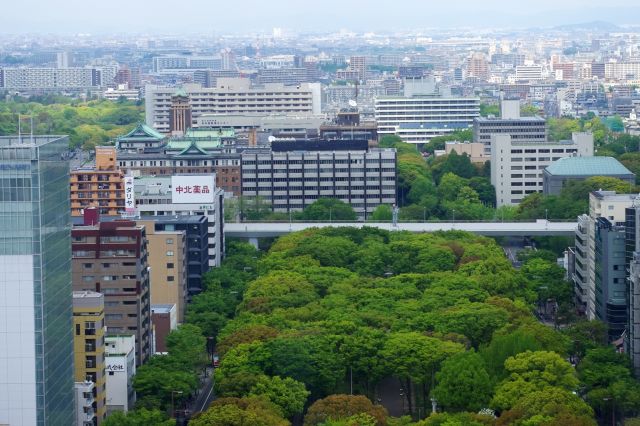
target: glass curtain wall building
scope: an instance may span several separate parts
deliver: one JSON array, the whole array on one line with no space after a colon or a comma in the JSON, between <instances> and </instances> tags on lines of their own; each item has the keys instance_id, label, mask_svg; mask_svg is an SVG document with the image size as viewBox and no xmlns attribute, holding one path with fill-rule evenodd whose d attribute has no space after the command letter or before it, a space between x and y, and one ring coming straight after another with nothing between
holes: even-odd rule
<instances>
[{"instance_id":1,"label":"glass curtain wall building","mask_svg":"<svg viewBox=\"0 0 640 426\"><path fill-rule=\"evenodd\" d=\"M0 137L0 424L21 425L73 425L75 420L74 413L71 265L69 183L69 163L66 157L68 138L59 136L35 136L31 137Z\"/></svg>"}]
</instances>

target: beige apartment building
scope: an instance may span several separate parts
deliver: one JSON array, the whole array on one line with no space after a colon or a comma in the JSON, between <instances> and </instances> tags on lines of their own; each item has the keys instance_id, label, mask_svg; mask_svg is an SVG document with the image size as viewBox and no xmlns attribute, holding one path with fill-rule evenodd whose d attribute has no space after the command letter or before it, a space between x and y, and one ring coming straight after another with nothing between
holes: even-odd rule
<instances>
[{"instance_id":1,"label":"beige apartment building","mask_svg":"<svg viewBox=\"0 0 640 426\"><path fill-rule=\"evenodd\" d=\"M155 220L137 220L138 226L144 226L149 244L149 254L151 305L176 305L178 322L183 322L188 293L187 282L187 243L185 231L177 230L173 231L155 230Z\"/></svg>"},{"instance_id":2,"label":"beige apartment building","mask_svg":"<svg viewBox=\"0 0 640 426\"><path fill-rule=\"evenodd\" d=\"M72 216L82 216L85 208L92 207L98 207L101 215L118 216L125 208L124 183L124 174L117 166L116 151L115 147L103 146L95 148L95 167L81 167L70 172L70 188L71 210Z\"/></svg>"}]
</instances>

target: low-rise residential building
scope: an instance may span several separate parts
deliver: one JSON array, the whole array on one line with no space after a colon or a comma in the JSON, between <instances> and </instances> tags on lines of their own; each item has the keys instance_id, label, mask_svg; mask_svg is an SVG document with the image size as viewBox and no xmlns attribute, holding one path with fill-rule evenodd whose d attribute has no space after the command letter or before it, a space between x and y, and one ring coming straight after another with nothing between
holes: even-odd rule
<instances>
[{"instance_id":1,"label":"low-rise residential building","mask_svg":"<svg viewBox=\"0 0 640 426\"><path fill-rule=\"evenodd\" d=\"M171 304L158 304L156 305L152 305L152 320L154 327L154 352L160 354L167 353L166 339L170 332L176 329L178 324L178 321L176 313L176 306Z\"/></svg>"}]
</instances>

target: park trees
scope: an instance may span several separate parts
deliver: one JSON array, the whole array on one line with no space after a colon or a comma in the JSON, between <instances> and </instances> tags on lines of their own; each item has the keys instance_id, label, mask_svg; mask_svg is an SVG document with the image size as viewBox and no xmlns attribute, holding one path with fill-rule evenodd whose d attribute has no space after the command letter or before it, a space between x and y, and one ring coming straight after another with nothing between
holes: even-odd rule
<instances>
[{"instance_id":1,"label":"park trees","mask_svg":"<svg viewBox=\"0 0 640 426\"><path fill-rule=\"evenodd\" d=\"M340 221L354 221L356 218L356 213L350 205L338 199L332 198L319 198L318 200L306 207L300 215L300 219L310 221L329 221L333 220Z\"/></svg>"},{"instance_id":2,"label":"park trees","mask_svg":"<svg viewBox=\"0 0 640 426\"><path fill-rule=\"evenodd\" d=\"M328 421L344 419L356 415L365 414L371 416L375 421L375 426L385 426L387 414L385 409L379 405L374 405L370 400L363 396L343 395L340 394L336 395L332 395L317 401L311 405L304 418L304 426L319 426Z\"/></svg>"},{"instance_id":3,"label":"park trees","mask_svg":"<svg viewBox=\"0 0 640 426\"><path fill-rule=\"evenodd\" d=\"M483 359L479 354L472 350L456 354L443 362L441 370L436 375L437 384L433 390L433 395L439 403L448 411L471 411L476 412L487 405L493 393L493 387Z\"/></svg>"},{"instance_id":4,"label":"park trees","mask_svg":"<svg viewBox=\"0 0 640 426\"><path fill-rule=\"evenodd\" d=\"M302 413L306 400L310 393L306 389L304 383L299 382L289 377L283 379L278 376L268 377L270 376L260 376L251 390L249 395L263 396L276 405L281 409L284 416L288 418L298 414Z\"/></svg>"},{"instance_id":5,"label":"park trees","mask_svg":"<svg viewBox=\"0 0 640 426\"><path fill-rule=\"evenodd\" d=\"M572 366L557 353L545 351L527 351L509 358L504 362L505 369L509 375L497 388L492 403L494 407L502 409L510 409L514 407L526 396L535 392L544 391L549 388L557 388L562 391L571 392L577 388L579 382Z\"/></svg>"},{"instance_id":6,"label":"park trees","mask_svg":"<svg viewBox=\"0 0 640 426\"><path fill-rule=\"evenodd\" d=\"M564 360L572 344L564 334L537 323L531 312L536 299L535 284L557 279L557 271L548 265L555 262L548 254L528 256L522 271L516 271L493 240L461 232L448 232L420 235L397 232L391 233L364 227L311 229L282 237L263 255L253 256L249 248L234 249L224 273L216 273L206 290L236 288L244 291L217 335L221 363L215 374L218 396L242 399L260 397L274 403L280 418L295 417L317 399L351 391L374 398L380 384L400 380L406 411L414 416L429 409L432 395L447 412L458 411L457 417L448 414L440 418L452 421L463 418L491 424L495 419L488 415L481 419L461 411L492 407L515 423L537 421L520 401L534 392L537 399L530 402L543 408L544 421L578 423L590 410L577 404L577 414L570 413L575 401L566 395L580 388L572 366ZM347 406L337 416L321 420L334 425L370 424L375 413L351 410L350 398L337 398ZM617 398L631 394L633 388L617 385ZM211 299L212 306L227 312L226 307ZM438 424L438 416L424 424ZM410 424L392 420L389 425ZM249 263L253 270L243 271Z\"/></svg>"},{"instance_id":7,"label":"park trees","mask_svg":"<svg viewBox=\"0 0 640 426\"><path fill-rule=\"evenodd\" d=\"M195 426L223 425L230 426L246 426L250 425L261 426L289 426L290 422L283 417L279 407L271 402L267 398L261 397L231 398L220 398L214 401L208 410L199 414L190 420L189 424Z\"/></svg>"}]
</instances>

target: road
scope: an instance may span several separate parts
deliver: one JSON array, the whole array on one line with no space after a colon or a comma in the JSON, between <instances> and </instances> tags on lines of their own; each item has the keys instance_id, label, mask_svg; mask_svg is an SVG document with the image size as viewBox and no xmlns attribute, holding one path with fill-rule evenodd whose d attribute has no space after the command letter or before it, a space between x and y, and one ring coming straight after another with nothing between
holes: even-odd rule
<instances>
[{"instance_id":1,"label":"road","mask_svg":"<svg viewBox=\"0 0 640 426\"><path fill-rule=\"evenodd\" d=\"M187 406L185 411L189 418L195 414L206 411L210 405L216 398L214 388L213 369L207 367L207 375L204 379L203 385L200 389L194 400ZM184 422L183 418L179 418L177 422Z\"/></svg>"}]
</instances>

